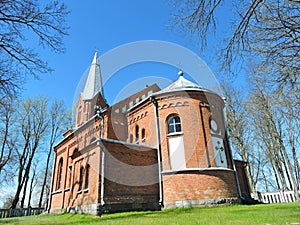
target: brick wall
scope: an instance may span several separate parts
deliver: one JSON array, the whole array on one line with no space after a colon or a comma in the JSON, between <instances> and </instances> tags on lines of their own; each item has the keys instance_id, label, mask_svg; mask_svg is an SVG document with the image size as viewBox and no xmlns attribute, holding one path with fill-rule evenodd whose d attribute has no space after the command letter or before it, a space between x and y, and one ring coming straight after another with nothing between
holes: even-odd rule
<instances>
[{"instance_id":1,"label":"brick wall","mask_svg":"<svg viewBox=\"0 0 300 225\"><path fill-rule=\"evenodd\" d=\"M236 183L233 170L217 170L189 171L185 171L179 172L175 174L163 174L164 196L164 203L166 208L173 207L182 206L181 203L184 202L188 202L193 205L208 204L214 199L219 200L222 204L224 199L237 199L238 195ZM216 203L216 201L212 201Z\"/></svg>"},{"instance_id":2,"label":"brick wall","mask_svg":"<svg viewBox=\"0 0 300 225\"><path fill-rule=\"evenodd\" d=\"M100 149L96 143L92 144L87 147L80 150L74 151L77 145L71 143L76 143L75 136L70 141L65 143L65 145L62 145L63 149L58 148L55 150L59 153L56 160L55 171L52 194L51 207L51 212L61 212L65 211L70 207L85 205L97 204L98 202L99 188L98 190L100 175L99 173L100 169ZM59 159L63 159L62 181L59 189L57 189ZM82 189L79 191L80 169L82 166L84 169L84 174L82 182ZM86 177L86 173L88 164L89 166L89 178ZM86 183L88 183L88 187L85 187Z\"/></svg>"},{"instance_id":3,"label":"brick wall","mask_svg":"<svg viewBox=\"0 0 300 225\"><path fill-rule=\"evenodd\" d=\"M140 204L149 203L153 205L158 205L159 188L158 183L157 151L154 149L129 144L125 145L121 143L116 143L104 140L103 143L105 147L105 185L104 189L105 201L105 205L132 204Z\"/></svg>"},{"instance_id":4,"label":"brick wall","mask_svg":"<svg viewBox=\"0 0 300 225\"><path fill-rule=\"evenodd\" d=\"M154 107L152 103L151 103L149 99L143 106L129 112L127 116L128 116L128 135L127 142L138 143L142 145L145 145L157 148L156 126L155 121ZM139 137L137 139L136 134L136 126L138 126L138 133ZM142 130L145 129L145 136L143 139L142 134ZM130 137L130 136L132 136L132 141Z\"/></svg>"},{"instance_id":5,"label":"brick wall","mask_svg":"<svg viewBox=\"0 0 300 225\"><path fill-rule=\"evenodd\" d=\"M209 93L205 94L192 92L177 92L175 93L171 93L156 97L158 102L158 106L160 125L161 147L163 163L163 170L171 170L168 140L170 137L167 130L168 126L167 121L170 115L178 115L181 120L182 133L181 136L183 137L186 163L186 168L200 168L215 167L216 165L214 153L212 146L210 130L210 119L212 115L212 104L219 109L218 116L223 121L222 110L224 106L224 103L220 97ZM224 132L222 138L223 140L228 164L228 168L232 168L231 159L227 142ZM220 126L224 126L224 122L221 121ZM207 151L209 156L209 161L208 163ZM200 104L205 104L201 108Z\"/></svg>"},{"instance_id":6,"label":"brick wall","mask_svg":"<svg viewBox=\"0 0 300 225\"><path fill-rule=\"evenodd\" d=\"M207 162L205 150L205 145L202 130L201 121L199 117L199 101L192 99L184 93L177 93L173 96L169 96L166 98L162 98L158 100L159 117L160 125L160 129L163 165L163 170L167 170L171 169L169 158L170 158L168 144L168 132L167 130L168 126L167 121L170 115L178 115L181 121L182 133L184 144L186 163L186 167L207 167Z\"/></svg>"},{"instance_id":7,"label":"brick wall","mask_svg":"<svg viewBox=\"0 0 300 225\"><path fill-rule=\"evenodd\" d=\"M171 207L184 206L184 204L192 205L207 204L212 201L216 203L221 199L234 199L238 199L237 185L232 167L231 158L226 138L222 130L225 152L228 164L228 168L217 168L216 165L214 151L212 147L210 127L210 118L215 115L220 120L220 126L224 127L222 112L224 106L224 102L220 97L210 93L205 94L191 91L192 92L182 92L166 93L156 97L158 103L158 107L160 126L162 160L163 180L163 191L165 207ZM182 136L184 144L184 151L186 162L186 169L179 171L173 171L170 162L170 152L168 139L176 136ZM170 115L179 115L181 122L182 133L173 135L168 134L168 126L167 122ZM209 156L209 161L208 163L207 151Z\"/></svg>"}]
</instances>

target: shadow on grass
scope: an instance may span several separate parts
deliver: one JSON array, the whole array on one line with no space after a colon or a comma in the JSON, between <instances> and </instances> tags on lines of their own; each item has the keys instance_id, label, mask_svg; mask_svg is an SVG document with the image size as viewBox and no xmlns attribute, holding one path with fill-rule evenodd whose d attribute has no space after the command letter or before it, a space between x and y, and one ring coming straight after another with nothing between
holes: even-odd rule
<instances>
[{"instance_id":1,"label":"shadow on grass","mask_svg":"<svg viewBox=\"0 0 300 225\"><path fill-rule=\"evenodd\" d=\"M135 217L133 218L140 217L164 217L168 217L172 215L176 215L179 213L185 213L190 212L194 209L192 208L174 208L176 209L171 209L152 211L139 211L123 212L108 214L104 214L98 218L104 221L107 220L113 220L130 218Z\"/></svg>"}]
</instances>

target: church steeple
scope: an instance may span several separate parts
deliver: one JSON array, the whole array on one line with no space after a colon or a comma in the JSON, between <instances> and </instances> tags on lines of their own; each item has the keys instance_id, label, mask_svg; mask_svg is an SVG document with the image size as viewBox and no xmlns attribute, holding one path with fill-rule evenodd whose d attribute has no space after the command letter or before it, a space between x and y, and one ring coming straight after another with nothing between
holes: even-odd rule
<instances>
[{"instance_id":1,"label":"church steeple","mask_svg":"<svg viewBox=\"0 0 300 225\"><path fill-rule=\"evenodd\" d=\"M100 65L98 57L98 52L96 51L91 65L89 69L87 78L86 82L82 95L82 99L85 100L91 100L99 91L102 95L102 97L104 97L102 80L100 68Z\"/></svg>"}]
</instances>

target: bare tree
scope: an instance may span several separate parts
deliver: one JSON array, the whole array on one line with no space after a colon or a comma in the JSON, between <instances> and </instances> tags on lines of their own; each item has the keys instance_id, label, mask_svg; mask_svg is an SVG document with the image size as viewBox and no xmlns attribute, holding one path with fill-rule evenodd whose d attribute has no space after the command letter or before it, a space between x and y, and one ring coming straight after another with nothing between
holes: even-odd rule
<instances>
[{"instance_id":1,"label":"bare tree","mask_svg":"<svg viewBox=\"0 0 300 225\"><path fill-rule=\"evenodd\" d=\"M48 139L49 147L47 152L47 156L46 165L43 178L43 181L41 185L41 189L39 201L39 207L42 207L43 197L44 199L44 191L46 187L47 183L47 176L48 178L50 168L49 168L52 152L54 145L57 141L58 138L62 136L62 135L69 127L71 123L71 118L70 114L66 108L64 103L65 102L56 100L57 101L54 101L51 107L49 114L49 128L48 126L49 135Z\"/></svg>"},{"instance_id":2,"label":"bare tree","mask_svg":"<svg viewBox=\"0 0 300 225\"><path fill-rule=\"evenodd\" d=\"M17 186L15 195L12 204L12 208L15 208L19 200L21 191L23 190L23 196L27 195L26 194L26 190L27 184L33 161L39 146L41 140L45 133L48 124L47 115L47 99L42 97L35 99L28 99L26 102L22 103L19 109L19 114L20 122L19 126L21 130L21 139L16 151L18 158L18 165Z\"/></svg>"},{"instance_id":3,"label":"bare tree","mask_svg":"<svg viewBox=\"0 0 300 225\"><path fill-rule=\"evenodd\" d=\"M181 31L190 33L199 39L202 47L205 45L207 39L211 38L210 33L218 29L216 19L220 15L220 11L228 17L232 18L233 24L227 24L229 35L223 34L226 44L221 56L223 68L226 68L232 71L232 66L237 67L237 59L255 58L262 65L261 69L274 81L278 82L282 85L286 84L291 85L299 84L300 40L300 1L296 0L279 1L275 0L232 1L218 0L174 0L170 1L175 5L173 14L175 23L173 27ZM234 9L225 11L231 3Z\"/></svg>"},{"instance_id":4,"label":"bare tree","mask_svg":"<svg viewBox=\"0 0 300 225\"><path fill-rule=\"evenodd\" d=\"M268 157L269 161L272 166L277 182L282 190L293 190L297 193L297 183L293 168L294 168L290 159L288 151L288 146L285 140L287 136L285 132L283 132L284 118L280 112L277 107L278 98L274 98L264 90L263 86L263 81L259 79L255 81L255 88L250 100L249 110L253 119L253 127L255 127L255 132L256 136L260 139L262 144L261 146L264 151Z\"/></svg>"},{"instance_id":5,"label":"bare tree","mask_svg":"<svg viewBox=\"0 0 300 225\"><path fill-rule=\"evenodd\" d=\"M251 145L252 140L251 137L251 129L249 125L249 119L247 115L247 112L244 106L244 98L247 96L243 96L243 93L237 90L231 85L228 83L223 83L223 87L224 93L226 97L226 118L227 126L232 146L235 152L241 159L247 163L245 170L247 176L249 180L249 187L252 195L256 195L256 191L254 178L252 174L252 169L259 170L259 167L254 169L256 160L253 145Z\"/></svg>"},{"instance_id":6,"label":"bare tree","mask_svg":"<svg viewBox=\"0 0 300 225\"><path fill-rule=\"evenodd\" d=\"M13 118L15 111L13 103L13 99L8 96L5 98L6 104L0 104L0 110L1 122L0 127L1 125L0 138L1 142L0 159L0 176L3 169L11 159L12 158L13 150L11 137L10 132L10 130L12 127L13 122L14 118Z\"/></svg>"},{"instance_id":7,"label":"bare tree","mask_svg":"<svg viewBox=\"0 0 300 225\"><path fill-rule=\"evenodd\" d=\"M255 13L255 20L249 27L249 41L251 48L262 56L262 64L261 69L263 73L267 73L272 76L271 80L278 82L282 85L286 84L293 88L299 88L299 84L300 62L300 16L299 12L300 8L300 1L287 0L289 1L270 1L272 2L265 1Z\"/></svg>"},{"instance_id":8,"label":"bare tree","mask_svg":"<svg viewBox=\"0 0 300 225\"><path fill-rule=\"evenodd\" d=\"M286 142L289 146L291 150L292 160L294 164L294 171L297 183L298 189L300 189L300 172L299 155L299 151L296 150L300 148L300 112L299 97L299 93L295 90L284 90L276 95L278 100L278 106L280 113L284 119L284 127L283 131L285 132Z\"/></svg>"},{"instance_id":9,"label":"bare tree","mask_svg":"<svg viewBox=\"0 0 300 225\"><path fill-rule=\"evenodd\" d=\"M3 105L7 103L7 99L12 98L16 98L18 92L24 79L23 78L14 66L12 68L13 60L4 60L6 59L1 60L1 49L0 51L0 104Z\"/></svg>"},{"instance_id":10,"label":"bare tree","mask_svg":"<svg viewBox=\"0 0 300 225\"><path fill-rule=\"evenodd\" d=\"M6 196L3 202L3 206L1 206L5 209L9 209L11 207L14 197L14 195L10 193L7 195Z\"/></svg>"},{"instance_id":11,"label":"bare tree","mask_svg":"<svg viewBox=\"0 0 300 225\"><path fill-rule=\"evenodd\" d=\"M38 78L39 73L47 73L51 70L46 61L43 61L39 56L36 50L26 44L27 39L38 40L37 44L39 44L57 53L63 52L64 50L62 39L66 34L67 28L65 18L68 12L65 5L53 0L43 6L41 2L36 0L2 0L0 4L0 66L1 70L0 75L0 101L5 94L14 94L24 77L25 73L31 74Z\"/></svg>"}]
</instances>

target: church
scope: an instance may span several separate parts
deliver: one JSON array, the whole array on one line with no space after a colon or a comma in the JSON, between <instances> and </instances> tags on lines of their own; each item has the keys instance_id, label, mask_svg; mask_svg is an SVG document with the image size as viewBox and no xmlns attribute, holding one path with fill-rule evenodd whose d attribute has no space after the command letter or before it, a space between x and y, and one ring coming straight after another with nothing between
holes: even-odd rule
<instances>
[{"instance_id":1,"label":"church","mask_svg":"<svg viewBox=\"0 0 300 225\"><path fill-rule=\"evenodd\" d=\"M48 208L50 213L72 212L77 213L89 213L95 215L113 212L139 210L157 210L178 207L189 207L207 205L237 203L250 196L247 179L244 169L245 162L234 160L230 147L226 129L224 114L225 101L223 97L211 90L206 89L186 79L182 71L178 72L178 79L162 89L156 84L150 85L136 93L112 105L108 105L105 99L98 56L97 51L89 69L84 88L77 101L74 127L65 133L62 140L55 146L54 151L53 173Z\"/></svg>"}]
</instances>

